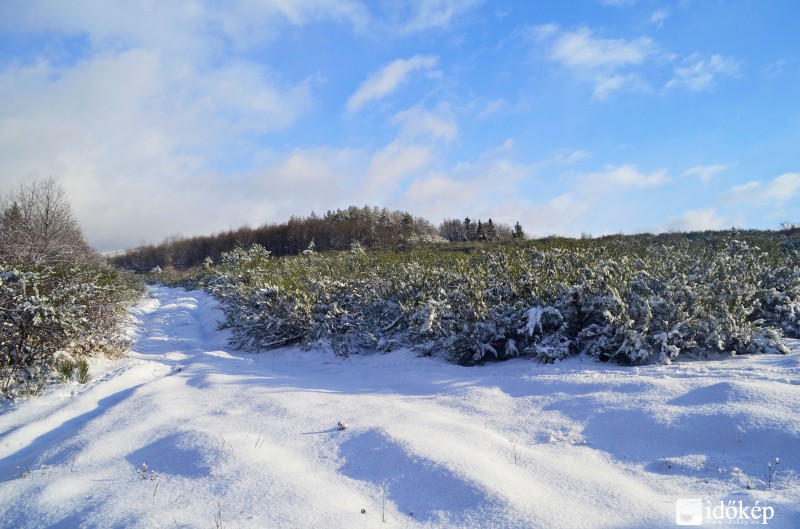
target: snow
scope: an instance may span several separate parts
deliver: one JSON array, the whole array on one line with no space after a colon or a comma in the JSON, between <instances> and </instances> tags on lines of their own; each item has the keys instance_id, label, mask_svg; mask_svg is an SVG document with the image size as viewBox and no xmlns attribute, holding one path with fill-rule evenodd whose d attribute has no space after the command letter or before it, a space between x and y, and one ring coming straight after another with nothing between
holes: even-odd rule
<instances>
[{"instance_id":1,"label":"snow","mask_svg":"<svg viewBox=\"0 0 800 529\"><path fill-rule=\"evenodd\" d=\"M603 528L676 527L676 500L701 498L710 511L716 505L770 506L774 511L769 527L800 528L800 347L795 342L792 353L676 362L669 366L618 367L576 357L547 366L523 358L477 367L461 367L431 358L419 358L407 351L343 358L321 351L290 348L254 355L230 349L216 322L221 316L217 302L206 294L156 286L132 312L132 349L123 361L94 361L89 384L52 385L44 396L1 405L0 423L0 526L12 528L151 528L166 527L301 528ZM780 457L779 473L768 491L766 470Z\"/></svg>"}]
</instances>

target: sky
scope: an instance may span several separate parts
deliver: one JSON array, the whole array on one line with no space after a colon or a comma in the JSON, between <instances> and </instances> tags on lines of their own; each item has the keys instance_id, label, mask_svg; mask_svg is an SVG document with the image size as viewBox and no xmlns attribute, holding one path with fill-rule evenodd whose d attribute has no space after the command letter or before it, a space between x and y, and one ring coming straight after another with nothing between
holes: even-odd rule
<instances>
[{"instance_id":1,"label":"sky","mask_svg":"<svg viewBox=\"0 0 800 529\"><path fill-rule=\"evenodd\" d=\"M469 217L521 225L530 236L655 232L732 228L778 228L782 221L800 222L800 4L797 0L393 0L176 0L165 3L151 0L0 0L0 194L21 183L54 176L65 189L88 240L98 250L123 249L177 235L190 236L271 223L351 205L368 205L408 211L438 224L444 219Z\"/></svg>"}]
</instances>

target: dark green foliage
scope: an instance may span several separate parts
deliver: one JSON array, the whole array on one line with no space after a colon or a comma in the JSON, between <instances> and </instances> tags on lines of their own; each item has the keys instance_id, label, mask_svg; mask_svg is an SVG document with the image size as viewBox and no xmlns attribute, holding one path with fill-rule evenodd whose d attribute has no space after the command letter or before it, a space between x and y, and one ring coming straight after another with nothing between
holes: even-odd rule
<instances>
[{"instance_id":1,"label":"dark green foliage","mask_svg":"<svg viewBox=\"0 0 800 529\"><path fill-rule=\"evenodd\" d=\"M346 252L275 258L261 246L225 254L220 265L207 267L194 278L224 302L227 326L233 330L233 345L254 350L296 343L328 345L342 355L409 347L423 354L440 354L458 363L468 364L523 355L549 362L580 353L602 360L627 364L668 363L679 354L785 352L781 334L797 335L800 315L800 278L796 236L769 232L711 232L703 234L671 234L572 239L556 238L506 245L454 246L450 244L416 247L400 252L369 253Z\"/></svg>"},{"instance_id":2,"label":"dark green foliage","mask_svg":"<svg viewBox=\"0 0 800 529\"><path fill-rule=\"evenodd\" d=\"M73 360L55 359L55 352L62 351L73 357L83 357L95 354L117 352L121 346L117 325L126 308L141 293L137 282L108 267L87 264L61 263L50 265L12 265L0 261L0 393L8 397L38 393L43 387L50 373L57 372L62 377L75 366Z\"/></svg>"}]
</instances>

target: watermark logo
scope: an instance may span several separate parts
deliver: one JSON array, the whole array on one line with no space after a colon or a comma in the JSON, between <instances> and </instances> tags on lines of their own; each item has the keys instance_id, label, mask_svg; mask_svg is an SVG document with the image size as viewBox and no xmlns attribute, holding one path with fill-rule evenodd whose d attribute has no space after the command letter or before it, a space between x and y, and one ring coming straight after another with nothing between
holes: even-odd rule
<instances>
[{"instance_id":1,"label":"watermark logo","mask_svg":"<svg viewBox=\"0 0 800 529\"><path fill-rule=\"evenodd\" d=\"M768 505L761 505L759 500L752 505L747 505L742 501L729 501L721 500L717 503L697 498L685 498L676 500L676 525L683 526L724 525L768 525L770 520L774 517L775 511L773 507Z\"/></svg>"}]
</instances>

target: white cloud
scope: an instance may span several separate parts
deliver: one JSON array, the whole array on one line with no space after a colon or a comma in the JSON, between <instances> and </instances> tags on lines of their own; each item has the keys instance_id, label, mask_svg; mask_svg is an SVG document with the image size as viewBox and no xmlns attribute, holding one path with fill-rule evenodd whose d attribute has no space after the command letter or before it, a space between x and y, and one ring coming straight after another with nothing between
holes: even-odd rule
<instances>
[{"instance_id":1,"label":"white cloud","mask_svg":"<svg viewBox=\"0 0 800 529\"><path fill-rule=\"evenodd\" d=\"M620 91L642 93L647 93L652 92L652 88L637 74L632 73L628 74L616 74L609 76L598 75L594 80L593 95L596 99L601 100L606 99L610 94Z\"/></svg>"},{"instance_id":2,"label":"white cloud","mask_svg":"<svg viewBox=\"0 0 800 529\"><path fill-rule=\"evenodd\" d=\"M696 166L684 171L683 176L693 176L699 178L702 182L707 183L717 174L729 169L732 166L725 164L716 164L718 165L700 166Z\"/></svg>"},{"instance_id":3,"label":"white cloud","mask_svg":"<svg viewBox=\"0 0 800 529\"><path fill-rule=\"evenodd\" d=\"M592 155L587 151L578 149L580 150L558 152L554 158L547 162L562 165L571 165L589 158Z\"/></svg>"},{"instance_id":4,"label":"white cloud","mask_svg":"<svg viewBox=\"0 0 800 529\"><path fill-rule=\"evenodd\" d=\"M518 220L529 235L567 234L578 235L586 218L597 205L599 197L585 192L580 186L570 191L556 191L539 173L544 172L544 168L584 158L586 154L582 150L558 154L557 159L532 165L523 164L515 159L513 140L508 140L496 148L488 149L471 162L463 162L448 170L427 171L411 180L398 206L422 215L435 222L448 218L479 218L485 221L490 218L497 223L514 224ZM538 200L522 198L530 188L538 189Z\"/></svg>"},{"instance_id":5,"label":"white cloud","mask_svg":"<svg viewBox=\"0 0 800 529\"><path fill-rule=\"evenodd\" d=\"M231 59L210 64L196 54L175 52L185 46L199 52L209 41L193 18L202 14L186 13L186 21L163 33L157 20L148 32L149 14L122 7L108 20L86 8L91 2L75 4L73 12L57 1L53 4L25 2L11 20L34 29L90 34L91 47L70 64L55 64L42 58L33 63L12 63L0 72L0 138L0 170L3 188L15 181L55 176L66 189L90 242L102 249L134 245L143 238L158 239L176 231L191 234L208 232L247 222L264 222L255 217L261 206L241 207L253 198L237 202L237 190L217 167L234 159L246 166L257 149L248 138L284 130L294 124L311 106L311 82L283 83L258 63ZM106 2L97 2L98 13L106 13ZM152 3L148 9L158 11L160 3ZM129 25L116 20L127 16ZM176 15L167 9L165 17Z\"/></svg>"},{"instance_id":6,"label":"white cloud","mask_svg":"<svg viewBox=\"0 0 800 529\"><path fill-rule=\"evenodd\" d=\"M409 2L410 15L402 24L401 29L405 32L413 32L437 28L446 29L450 27L454 19L482 3L484 0L413 0Z\"/></svg>"},{"instance_id":7,"label":"white cloud","mask_svg":"<svg viewBox=\"0 0 800 529\"><path fill-rule=\"evenodd\" d=\"M566 192L554 197L540 201L533 201L506 197L480 214L482 219L492 218L494 222L501 222L512 226L516 222L520 222L524 230L528 236L537 237L552 235L579 236L586 224L586 220L594 208L592 202L585 197L570 192Z\"/></svg>"},{"instance_id":8,"label":"white cloud","mask_svg":"<svg viewBox=\"0 0 800 529\"><path fill-rule=\"evenodd\" d=\"M479 118L486 118L496 114L504 110L506 106L506 102L504 98L499 98L488 103L478 115Z\"/></svg>"},{"instance_id":9,"label":"white cloud","mask_svg":"<svg viewBox=\"0 0 800 529\"><path fill-rule=\"evenodd\" d=\"M401 125L401 134L404 138L413 140L418 139L451 140L457 136L459 129L456 121L447 105L441 105L434 111L427 110L419 106L415 106L410 109L396 113L392 118L392 122Z\"/></svg>"},{"instance_id":10,"label":"white cloud","mask_svg":"<svg viewBox=\"0 0 800 529\"><path fill-rule=\"evenodd\" d=\"M599 38L594 36L592 31L587 28L582 28L576 31L562 33L557 38L551 51L551 59L571 68L582 70L615 70L622 67L641 64L655 52L655 46L651 39L643 37L632 40Z\"/></svg>"},{"instance_id":11,"label":"white cloud","mask_svg":"<svg viewBox=\"0 0 800 529\"><path fill-rule=\"evenodd\" d=\"M458 135L458 126L447 105L441 105L434 110L430 110L417 106L395 114L390 121L400 126L400 130L396 139L373 154L363 179L363 184L358 193L366 202L386 203L398 189L412 178L420 175L435 160L434 149L437 141L450 141Z\"/></svg>"},{"instance_id":12,"label":"white cloud","mask_svg":"<svg viewBox=\"0 0 800 529\"><path fill-rule=\"evenodd\" d=\"M415 145L408 145L395 141L375 153L372 157L364 179L364 186L360 192L370 201L382 203L389 199L403 181L417 174L431 163L432 151L430 147Z\"/></svg>"},{"instance_id":13,"label":"white cloud","mask_svg":"<svg viewBox=\"0 0 800 529\"><path fill-rule=\"evenodd\" d=\"M690 92L699 92L711 89L718 77L734 77L738 76L740 69L739 63L733 59L724 57L716 54L705 57L698 54L694 54L684 60L682 65L674 69L674 76L666 84L666 89L683 89Z\"/></svg>"},{"instance_id":14,"label":"white cloud","mask_svg":"<svg viewBox=\"0 0 800 529\"><path fill-rule=\"evenodd\" d=\"M674 62L679 56L667 52L652 39L646 36L633 39L599 37L591 28L585 27L570 31L564 30L553 23L529 27L525 33L527 38L545 49L547 58L572 72L579 78L594 85L592 93L595 99L602 100L617 92L638 93L655 93L647 77L652 77L652 68ZM717 54L705 55L694 53L683 59L678 66L672 67L672 76L664 86L666 90L680 89L691 92L708 91L722 77L734 78L740 75L741 65L735 59ZM671 14L666 10L662 9L653 13L649 21L660 25Z\"/></svg>"},{"instance_id":15,"label":"white cloud","mask_svg":"<svg viewBox=\"0 0 800 529\"><path fill-rule=\"evenodd\" d=\"M670 10L661 8L657 10L650 15L649 21L656 26L661 27L666 20L671 16Z\"/></svg>"},{"instance_id":16,"label":"white cloud","mask_svg":"<svg viewBox=\"0 0 800 529\"><path fill-rule=\"evenodd\" d=\"M734 186L727 195L728 199L736 203L744 203L757 206L781 206L790 201L794 200L800 193L800 173L786 173L767 182L753 181L743 184Z\"/></svg>"},{"instance_id":17,"label":"white cloud","mask_svg":"<svg viewBox=\"0 0 800 529\"><path fill-rule=\"evenodd\" d=\"M390 63L371 75L362 83L354 94L347 100L347 110L354 113L370 101L380 99L394 91L405 82L410 74L419 69L425 70L433 68L439 62L436 56L416 55L408 59L399 59Z\"/></svg>"},{"instance_id":18,"label":"white cloud","mask_svg":"<svg viewBox=\"0 0 800 529\"><path fill-rule=\"evenodd\" d=\"M604 38L596 36L592 30L586 27L571 31L563 31L557 26L550 24L532 27L529 32L535 42L545 43L548 48L547 55L550 60L561 65L593 85L593 96L598 100L606 99L610 94L621 91L642 93L653 92L650 86L639 73L630 70L643 67L646 62L658 53L658 47L649 37L641 37L633 40Z\"/></svg>"},{"instance_id":19,"label":"white cloud","mask_svg":"<svg viewBox=\"0 0 800 529\"><path fill-rule=\"evenodd\" d=\"M763 74L767 80L772 81L782 76L786 69L790 65L789 61L783 59L774 62L766 66L763 70Z\"/></svg>"},{"instance_id":20,"label":"white cloud","mask_svg":"<svg viewBox=\"0 0 800 529\"><path fill-rule=\"evenodd\" d=\"M296 150L281 159L275 164L256 173L253 180L261 183L262 191L266 193L277 193L282 199L284 194L294 194L299 187L304 190L303 199L308 200L315 196L322 197L330 196L333 189L345 187L340 178L349 172L362 161L363 153L346 149L314 148L315 149Z\"/></svg>"},{"instance_id":21,"label":"white cloud","mask_svg":"<svg viewBox=\"0 0 800 529\"><path fill-rule=\"evenodd\" d=\"M688 210L681 215L668 219L659 231L694 231L717 230L731 227L731 219L718 213L714 207Z\"/></svg>"},{"instance_id":22,"label":"white cloud","mask_svg":"<svg viewBox=\"0 0 800 529\"><path fill-rule=\"evenodd\" d=\"M310 80L291 87L281 88L277 82L273 82L259 64L242 61L232 61L222 67L206 72L196 72L192 74L196 84L191 84L188 79L175 80L179 83L180 92L173 103L179 105L190 103L202 108L202 112L215 114L224 118L227 122L227 127L230 132L271 132L284 129L289 126L311 106Z\"/></svg>"},{"instance_id":23,"label":"white cloud","mask_svg":"<svg viewBox=\"0 0 800 529\"><path fill-rule=\"evenodd\" d=\"M450 171L431 171L415 178L410 182L404 194L402 204L404 208L423 213L431 219L441 219L454 216L480 215L486 218L494 214L494 220L509 221L511 212L502 215L496 214L498 205L508 203L509 197L519 196L519 187L530 174L531 169L506 156L504 148L487 151L476 162L462 163Z\"/></svg>"},{"instance_id":24,"label":"white cloud","mask_svg":"<svg viewBox=\"0 0 800 529\"><path fill-rule=\"evenodd\" d=\"M525 37L538 42L544 41L557 34L560 32L560 28L557 24L551 23L546 24L536 25L530 27L523 33Z\"/></svg>"},{"instance_id":25,"label":"white cloud","mask_svg":"<svg viewBox=\"0 0 800 529\"><path fill-rule=\"evenodd\" d=\"M760 182L755 181L751 181L744 184L740 184L736 185L731 189L730 193L734 196L744 197L749 193L753 192L762 188L763 184Z\"/></svg>"},{"instance_id":26,"label":"white cloud","mask_svg":"<svg viewBox=\"0 0 800 529\"><path fill-rule=\"evenodd\" d=\"M609 167L606 171L587 174L583 178L584 185L594 190L599 190L610 192L621 190L627 188L641 188L658 186L668 182L667 174L665 170L656 171L648 174L642 173L634 165L626 165L617 167Z\"/></svg>"},{"instance_id":27,"label":"white cloud","mask_svg":"<svg viewBox=\"0 0 800 529\"><path fill-rule=\"evenodd\" d=\"M224 2L108 2L102 0L88 0L80 2L62 2L58 0L9 0L0 3L0 29L11 31L53 31L73 35L85 34L95 49L140 47L153 48L195 59L213 53L224 45L231 44L236 47L247 47L274 37L276 27L285 22L297 26L304 25L314 20L329 19L346 22L358 28L368 27L369 15L360 2L352 0L287 0L254 2L243 0Z\"/></svg>"}]
</instances>

